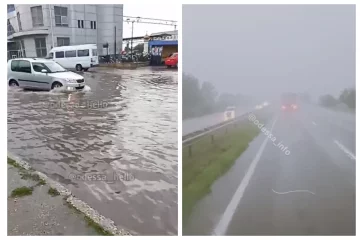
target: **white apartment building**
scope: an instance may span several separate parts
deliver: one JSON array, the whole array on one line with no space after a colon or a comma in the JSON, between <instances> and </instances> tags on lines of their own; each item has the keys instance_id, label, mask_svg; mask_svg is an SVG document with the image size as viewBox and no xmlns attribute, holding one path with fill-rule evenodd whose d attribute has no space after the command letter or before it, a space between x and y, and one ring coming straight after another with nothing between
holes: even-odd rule
<instances>
[{"instance_id":1,"label":"white apartment building","mask_svg":"<svg viewBox=\"0 0 360 240\"><path fill-rule=\"evenodd\" d=\"M123 4L117 4L95 5L87 4L67 5L54 4L50 5L28 4L9 4L8 9L7 18L8 58L17 57L45 57L52 47L69 45L88 44L92 43L97 44L99 55L111 54L115 54L115 42L116 44L116 52L118 55L122 47L123 21ZM107 45L107 50L103 47Z\"/></svg>"}]
</instances>

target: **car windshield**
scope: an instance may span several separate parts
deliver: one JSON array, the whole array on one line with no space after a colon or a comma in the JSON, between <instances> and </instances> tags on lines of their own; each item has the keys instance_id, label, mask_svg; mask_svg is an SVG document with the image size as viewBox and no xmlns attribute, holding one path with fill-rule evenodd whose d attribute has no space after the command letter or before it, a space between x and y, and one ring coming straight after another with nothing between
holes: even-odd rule
<instances>
[{"instance_id":1,"label":"car windshield","mask_svg":"<svg viewBox=\"0 0 360 240\"><path fill-rule=\"evenodd\" d=\"M43 63L48 69L51 73L60 72L66 72L67 70L57 63L55 62L46 62L44 63Z\"/></svg>"}]
</instances>

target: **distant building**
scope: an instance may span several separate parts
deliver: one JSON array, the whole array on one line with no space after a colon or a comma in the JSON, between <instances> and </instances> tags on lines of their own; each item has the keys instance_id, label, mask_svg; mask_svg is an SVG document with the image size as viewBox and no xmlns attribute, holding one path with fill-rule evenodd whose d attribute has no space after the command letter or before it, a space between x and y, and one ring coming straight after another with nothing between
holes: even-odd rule
<instances>
[{"instance_id":1,"label":"distant building","mask_svg":"<svg viewBox=\"0 0 360 240\"><path fill-rule=\"evenodd\" d=\"M159 64L163 64L166 57L175 52L178 52L178 30L170 31L163 32L153 33L149 35L141 36L130 38L123 38L123 49L130 47L131 38L133 41L133 48L138 44L144 44L144 54L149 53L156 58L160 58L156 61Z\"/></svg>"},{"instance_id":2,"label":"distant building","mask_svg":"<svg viewBox=\"0 0 360 240\"><path fill-rule=\"evenodd\" d=\"M95 5L88 4L78 5L65 5L55 4L51 5L21 4L9 4L7 10L7 22L8 58L19 57L45 57L52 47L93 43L97 44L99 55L104 55L108 52L112 54L121 50L122 45L123 23L123 4L117 4ZM114 51L115 44L115 26L116 28L116 51ZM108 50L102 47L107 44Z\"/></svg>"}]
</instances>

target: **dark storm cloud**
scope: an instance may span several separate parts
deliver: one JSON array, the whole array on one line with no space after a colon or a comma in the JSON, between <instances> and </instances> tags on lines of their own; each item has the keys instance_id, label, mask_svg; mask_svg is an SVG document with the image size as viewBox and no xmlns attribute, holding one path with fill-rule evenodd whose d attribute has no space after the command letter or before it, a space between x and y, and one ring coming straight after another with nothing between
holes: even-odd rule
<instances>
[{"instance_id":1,"label":"dark storm cloud","mask_svg":"<svg viewBox=\"0 0 360 240\"><path fill-rule=\"evenodd\" d=\"M270 96L278 94L284 91L294 91L307 92L314 96L325 93L338 94L343 88L355 86L355 5L184 5L183 10L183 67L185 72L193 74L202 81L206 80L212 82L218 90L222 91L260 96Z\"/></svg>"}]
</instances>

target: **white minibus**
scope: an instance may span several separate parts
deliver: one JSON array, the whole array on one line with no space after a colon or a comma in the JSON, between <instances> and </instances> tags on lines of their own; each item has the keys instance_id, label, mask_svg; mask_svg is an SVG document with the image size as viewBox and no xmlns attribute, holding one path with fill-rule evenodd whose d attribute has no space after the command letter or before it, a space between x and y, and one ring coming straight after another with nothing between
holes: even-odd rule
<instances>
[{"instance_id":1,"label":"white minibus","mask_svg":"<svg viewBox=\"0 0 360 240\"><path fill-rule=\"evenodd\" d=\"M47 58L53 60L62 66L67 69L74 69L77 71L82 71L82 70L86 71L90 68L98 65L99 63L97 48L96 44L86 44L84 45L79 45L67 46L55 47L51 49Z\"/></svg>"}]
</instances>

